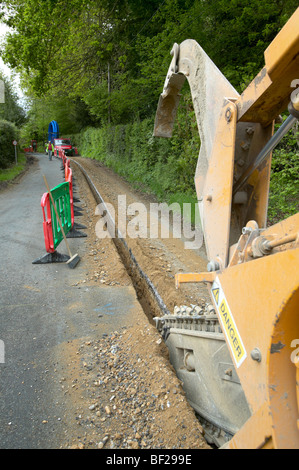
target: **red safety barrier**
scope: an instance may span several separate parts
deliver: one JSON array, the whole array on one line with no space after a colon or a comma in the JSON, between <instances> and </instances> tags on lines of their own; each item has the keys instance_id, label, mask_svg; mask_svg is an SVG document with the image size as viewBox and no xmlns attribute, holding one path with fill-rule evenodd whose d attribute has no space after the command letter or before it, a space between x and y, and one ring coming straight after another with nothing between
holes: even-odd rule
<instances>
[{"instance_id":1,"label":"red safety barrier","mask_svg":"<svg viewBox=\"0 0 299 470\"><path fill-rule=\"evenodd\" d=\"M78 151L77 147L74 147L75 153L75 155L78 155L79 154Z\"/></svg>"},{"instance_id":2,"label":"red safety barrier","mask_svg":"<svg viewBox=\"0 0 299 470\"><path fill-rule=\"evenodd\" d=\"M43 214L43 228L45 244L47 253L41 257L31 262L34 264L39 264L63 262L67 262L70 257L56 251L57 246L61 241L61 232L58 227L55 215L52 211L51 201L49 191L43 194L41 201L41 205ZM60 213L62 210L61 221L66 222L67 232L64 228L66 234L71 238L75 238L87 236L87 235L75 229L74 216L75 211L73 193L73 181L72 170L70 167L69 162L65 165L67 169L67 180L51 190L51 195L55 191L54 200L54 205L59 205ZM82 226L79 228L87 228Z\"/></svg>"},{"instance_id":3,"label":"red safety barrier","mask_svg":"<svg viewBox=\"0 0 299 470\"><path fill-rule=\"evenodd\" d=\"M66 159L65 164L65 181L68 181L68 174L70 170L70 161L67 157Z\"/></svg>"},{"instance_id":4,"label":"red safety barrier","mask_svg":"<svg viewBox=\"0 0 299 470\"><path fill-rule=\"evenodd\" d=\"M53 253L55 252L54 245L54 240L52 228L51 212L50 203L50 197L48 192L44 193L41 200L41 204L43 215L43 227L44 235L46 250L49 253Z\"/></svg>"},{"instance_id":5,"label":"red safety barrier","mask_svg":"<svg viewBox=\"0 0 299 470\"><path fill-rule=\"evenodd\" d=\"M68 181L69 182L70 194L71 215L71 219L72 227L74 226L74 209L73 192L73 186L72 175L72 171L70 167L69 168L68 173L66 181Z\"/></svg>"},{"instance_id":6,"label":"red safety barrier","mask_svg":"<svg viewBox=\"0 0 299 470\"><path fill-rule=\"evenodd\" d=\"M61 156L63 164L64 168L66 164L66 158L64 150L61 150Z\"/></svg>"}]
</instances>

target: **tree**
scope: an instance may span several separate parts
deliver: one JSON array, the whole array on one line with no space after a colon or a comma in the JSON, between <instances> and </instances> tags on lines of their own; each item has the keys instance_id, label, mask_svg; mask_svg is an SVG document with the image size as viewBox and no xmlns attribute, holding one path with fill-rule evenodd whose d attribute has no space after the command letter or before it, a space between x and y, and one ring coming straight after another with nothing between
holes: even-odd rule
<instances>
[{"instance_id":1,"label":"tree","mask_svg":"<svg viewBox=\"0 0 299 470\"><path fill-rule=\"evenodd\" d=\"M154 112L170 61L169 53L175 41L179 43L188 38L196 40L237 89L241 91L263 65L263 52L296 8L298 0L216 0L212 2L204 0L88 0L10 0L5 2L9 12L5 20L8 25L14 27L14 32L9 35L2 50L4 60L21 72L26 86L31 88L38 97L51 97L55 100L63 96L85 104L96 124L101 125L110 121L115 124L150 117Z\"/></svg>"},{"instance_id":2,"label":"tree","mask_svg":"<svg viewBox=\"0 0 299 470\"><path fill-rule=\"evenodd\" d=\"M14 152L14 148L12 144L13 140L18 139L18 131L15 125L11 122L4 120L0 120L0 169L4 169L8 167L14 160L15 156Z\"/></svg>"},{"instance_id":3,"label":"tree","mask_svg":"<svg viewBox=\"0 0 299 470\"><path fill-rule=\"evenodd\" d=\"M23 108L19 103L19 98L17 94L11 81L0 72L0 79L4 85L4 103L0 103L0 118L14 123L18 126L22 125L25 122L26 116L25 110Z\"/></svg>"}]
</instances>

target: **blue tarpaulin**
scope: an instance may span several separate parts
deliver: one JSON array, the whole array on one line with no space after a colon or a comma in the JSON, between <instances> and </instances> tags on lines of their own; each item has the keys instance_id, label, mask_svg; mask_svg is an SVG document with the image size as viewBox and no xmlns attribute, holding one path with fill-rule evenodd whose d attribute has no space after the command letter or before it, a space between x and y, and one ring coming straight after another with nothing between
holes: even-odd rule
<instances>
[{"instance_id":1,"label":"blue tarpaulin","mask_svg":"<svg viewBox=\"0 0 299 470\"><path fill-rule=\"evenodd\" d=\"M48 130L48 141L54 142L54 139L59 137L59 127L57 122L53 120L53 121L50 122Z\"/></svg>"}]
</instances>

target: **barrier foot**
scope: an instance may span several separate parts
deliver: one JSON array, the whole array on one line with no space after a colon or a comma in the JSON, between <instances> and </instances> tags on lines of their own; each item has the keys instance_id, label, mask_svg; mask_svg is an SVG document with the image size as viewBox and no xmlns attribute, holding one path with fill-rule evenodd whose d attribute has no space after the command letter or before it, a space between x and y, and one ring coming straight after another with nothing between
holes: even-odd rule
<instances>
[{"instance_id":1,"label":"barrier foot","mask_svg":"<svg viewBox=\"0 0 299 470\"><path fill-rule=\"evenodd\" d=\"M74 229L74 227L66 234L66 238L74 238L87 237L87 234L78 230Z\"/></svg>"},{"instance_id":2,"label":"barrier foot","mask_svg":"<svg viewBox=\"0 0 299 470\"><path fill-rule=\"evenodd\" d=\"M73 197L73 202L78 202L76 203L81 202L79 198L75 197Z\"/></svg>"},{"instance_id":3,"label":"barrier foot","mask_svg":"<svg viewBox=\"0 0 299 470\"><path fill-rule=\"evenodd\" d=\"M86 226L75 222L73 228L78 229L87 229L87 228Z\"/></svg>"},{"instance_id":4,"label":"barrier foot","mask_svg":"<svg viewBox=\"0 0 299 470\"><path fill-rule=\"evenodd\" d=\"M47 253L41 257L33 261L32 264L39 264L56 263L60 263L68 261L70 258L68 255L62 254L56 251L52 252L54 253Z\"/></svg>"}]
</instances>

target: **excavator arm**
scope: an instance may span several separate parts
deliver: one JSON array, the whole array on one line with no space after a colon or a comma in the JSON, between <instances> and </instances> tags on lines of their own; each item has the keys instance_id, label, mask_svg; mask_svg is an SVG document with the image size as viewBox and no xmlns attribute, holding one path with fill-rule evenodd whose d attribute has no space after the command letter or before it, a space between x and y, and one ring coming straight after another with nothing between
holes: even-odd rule
<instances>
[{"instance_id":1,"label":"excavator arm","mask_svg":"<svg viewBox=\"0 0 299 470\"><path fill-rule=\"evenodd\" d=\"M265 66L240 96L199 45L193 40L187 40L172 49L172 59L158 105L153 135L161 137L171 137L182 86L187 78L190 86L201 144L195 178L195 183L208 260L207 273L180 273L176 275L177 288L183 282L207 282L212 302L234 367L233 375L239 381L246 400L240 401L240 411L249 406L245 414L232 426L233 412L219 418L220 428L229 428L229 439L221 446L231 448L299 448L299 395L297 378L298 364L294 357L294 345L299 337L299 213L271 227L267 227L267 216L272 150L299 118L299 37L299 7L264 53ZM188 350L187 338L177 339L183 333L170 328L170 348L175 363L180 347L184 354L193 354L194 376L200 374L202 347L198 349L192 338ZM290 114L274 134L274 123L287 108ZM199 389L197 410L203 417L209 405L208 401L202 403ZM213 415L211 422L216 422L221 411ZM193 389L191 402L196 402L197 398ZM174 339L171 345L171 332Z\"/></svg>"}]
</instances>

